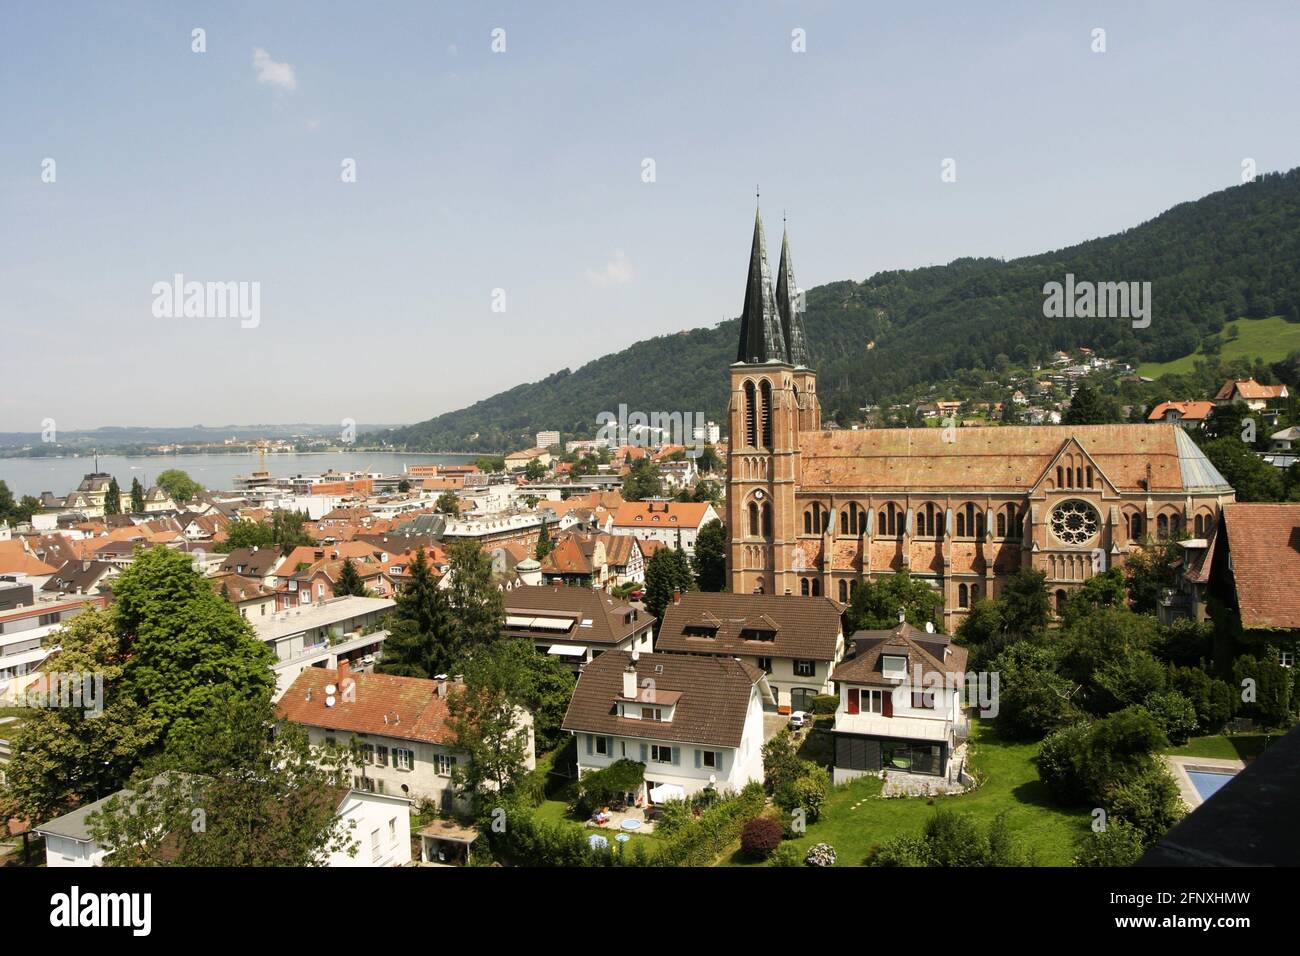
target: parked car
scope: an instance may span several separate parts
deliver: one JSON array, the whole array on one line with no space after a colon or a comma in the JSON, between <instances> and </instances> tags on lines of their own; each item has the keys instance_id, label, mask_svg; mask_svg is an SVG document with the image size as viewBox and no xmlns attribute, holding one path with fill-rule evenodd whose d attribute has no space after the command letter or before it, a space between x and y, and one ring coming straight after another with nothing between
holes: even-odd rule
<instances>
[{"instance_id":1,"label":"parked car","mask_svg":"<svg viewBox=\"0 0 1300 956\"><path fill-rule=\"evenodd\" d=\"M807 725L810 721L809 715L803 711L794 711L791 715L790 724L791 728L796 730L801 729Z\"/></svg>"},{"instance_id":2,"label":"parked car","mask_svg":"<svg viewBox=\"0 0 1300 956\"><path fill-rule=\"evenodd\" d=\"M645 596L645 592L644 588L640 588L629 593L628 598L634 601L643 601Z\"/></svg>"}]
</instances>

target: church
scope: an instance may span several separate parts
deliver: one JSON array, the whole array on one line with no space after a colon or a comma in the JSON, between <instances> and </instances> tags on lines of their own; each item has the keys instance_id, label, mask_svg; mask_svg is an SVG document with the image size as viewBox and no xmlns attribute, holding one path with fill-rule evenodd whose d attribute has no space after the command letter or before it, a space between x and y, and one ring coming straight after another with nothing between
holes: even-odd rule
<instances>
[{"instance_id":1,"label":"church","mask_svg":"<svg viewBox=\"0 0 1300 956\"><path fill-rule=\"evenodd\" d=\"M788 234L784 235L774 283L768 262L761 213L756 213L736 360L730 367L727 515L729 588L736 593L826 595L847 604L857 584L905 569L943 594L945 630L950 634L978 598L996 598L1000 580L1024 567L1043 570L1058 612L1070 590L1122 561L1145 538L1206 537L1235 492L1179 425L1166 424L848 430L823 428L800 291L796 287Z\"/></svg>"}]
</instances>

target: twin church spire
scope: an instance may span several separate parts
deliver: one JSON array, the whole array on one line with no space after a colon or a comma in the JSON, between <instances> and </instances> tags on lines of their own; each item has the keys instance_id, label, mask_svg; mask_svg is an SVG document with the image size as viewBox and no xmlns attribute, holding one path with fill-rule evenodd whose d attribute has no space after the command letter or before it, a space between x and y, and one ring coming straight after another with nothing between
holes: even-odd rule
<instances>
[{"instance_id":1,"label":"twin church spire","mask_svg":"<svg viewBox=\"0 0 1300 956\"><path fill-rule=\"evenodd\" d=\"M774 293L767 257L761 211L756 211L754 230L741 323L737 362L749 364L783 363L806 368L810 363L803 321L803 298L794 280L788 233L783 233L781 253Z\"/></svg>"}]
</instances>

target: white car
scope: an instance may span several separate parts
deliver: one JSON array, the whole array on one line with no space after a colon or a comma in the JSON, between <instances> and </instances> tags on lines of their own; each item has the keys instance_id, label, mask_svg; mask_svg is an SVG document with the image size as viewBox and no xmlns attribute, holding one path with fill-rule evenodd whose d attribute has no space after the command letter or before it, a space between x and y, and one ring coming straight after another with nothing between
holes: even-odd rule
<instances>
[{"instance_id":1,"label":"white car","mask_svg":"<svg viewBox=\"0 0 1300 956\"><path fill-rule=\"evenodd\" d=\"M795 711L791 714L790 725L794 729L802 729L810 721L807 713L803 711Z\"/></svg>"}]
</instances>

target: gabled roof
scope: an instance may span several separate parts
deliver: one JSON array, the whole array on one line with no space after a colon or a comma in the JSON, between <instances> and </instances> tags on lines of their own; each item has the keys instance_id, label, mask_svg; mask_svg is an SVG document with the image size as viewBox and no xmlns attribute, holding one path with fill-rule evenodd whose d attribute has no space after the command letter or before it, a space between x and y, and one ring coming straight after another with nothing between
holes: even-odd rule
<instances>
[{"instance_id":1,"label":"gabled roof","mask_svg":"<svg viewBox=\"0 0 1300 956\"><path fill-rule=\"evenodd\" d=\"M904 621L891 630L862 630L853 635L854 654L835 668L831 676L834 681L882 686L896 686L898 681L884 678L881 665L881 657L901 654L907 657L907 681L912 682L919 666L923 680L961 674L965 671L968 655L967 648L952 644L948 636L921 630Z\"/></svg>"},{"instance_id":2,"label":"gabled roof","mask_svg":"<svg viewBox=\"0 0 1300 956\"><path fill-rule=\"evenodd\" d=\"M439 681L435 680L356 672L350 674L355 683L355 692L344 701L337 670L309 667L302 671L277 704L283 718L298 724L343 732L371 734L444 745L454 745L455 737L447 725L449 714L446 696L438 695ZM448 683L447 695L464 690L463 685ZM334 685L333 706L327 705L326 688Z\"/></svg>"},{"instance_id":3,"label":"gabled roof","mask_svg":"<svg viewBox=\"0 0 1300 956\"><path fill-rule=\"evenodd\" d=\"M221 565L221 569L239 572L249 576L258 577L267 577L277 565L281 557L279 549L274 547L266 548L238 548L231 551Z\"/></svg>"},{"instance_id":4,"label":"gabled roof","mask_svg":"<svg viewBox=\"0 0 1300 956\"><path fill-rule=\"evenodd\" d=\"M1169 411L1175 412L1177 420L1202 421L1208 417L1215 407L1214 402L1210 401L1165 401L1154 407L1148 416L1148 421L1161 421Z\"/></svg>"},{"instance_id":5,"label":"gabled roof","mask_svg":"<svg viewBox=\"0 0 1300 956\"><path fill-rule=\"evenodd\" d=\"M562 724L563 730L635 737L650 740L675 741L734 748L741 744L753 686L763 678L763 673L751 665L726 657L703 657L657 653L640 655L636 667L639 687L644 679L653 680L656 694L678 694L671 721L645 721L617 716L616 704L622 697L623 673L631 660L630 653L609 651L584 666Z\"/></svg>"},{"instance_id":6,"label":"gabled roof","mask_svg":"<svg viewBox=\"0 0 1300 956\"><path fill-rule=\"evenodd\" d=\"M535 586L521 585L503 595L507 618L504 635L536 638L549 634L558 640L588 644L616 644L654 624L654 617L606 594L589 588L552 585ZM556 622L557 628L537 630L524 625L524 618L533 619L542 618ZM558 625L562 620L570 623L562 630Z\"/></svg>"},{"instance_id":7,"label":"gabled roof","mask_svg":"<svg viewBox=\"0 0 1300 956\"><path fill-rule=\"evenodd\" d=\"M713 653L731 656L739 654L798 659L834 660L842 629L841 616L844 607L828 597L699 592L691 591L682 594L679 602L668 604L655 644L657 652ZM746 640L741 634L748 630L764 630L774 634L774 640ZM712 638L698 632L713 630Z\"/></svg>"},{"instance_id":8,"label":"gabled roof","mask_svg":"<svg viewBox=\"0 0 1300 956\"><path fill-rule=\"evenodd\" d=\"M712 504L707 502L644 501L623 502L614 514L613 524L617 528L679 528L698 529L703 523Z\"/></svg>"},{"instance_id":9,"label":"gabled roof","mask_svg":"<svg viewBox=\"0 0 1300 956\"><path fill-rule=\"evenodd\" d=\"M87 560L69 560L62 565L42 587L41 591L54 591L72 593L87 592L96 587L102 578L114 570L114 566L106 562Z\"/></svg>"},{"instance_id":10,"label":"gabled roof","mask_svg":"<svg viewBox=\"0 0 1300 956\"><path fill-rule=\"evenodd\" d=\"M1278 398L1287 397L1288 393L1285 385L1263 385L1252 379L1242 380L1228 380L1215 395L1215 401L1226 401L1236 395L1243 399L1252 400L1270 400Z\"/></svg>"},{"instance_id":11,"label":"gabled roof","mask_svg":"<svg viewBox=\"0 0 1300 956\"><path fill-rule=\"evenodd\" d=\"M1260 628L1300 629L1300 542L1300 503L1234 503L1223 506L1223 523L1231 558L1231 569L1242 626L1247 629Z\"/></svg>"}]
</instances>

